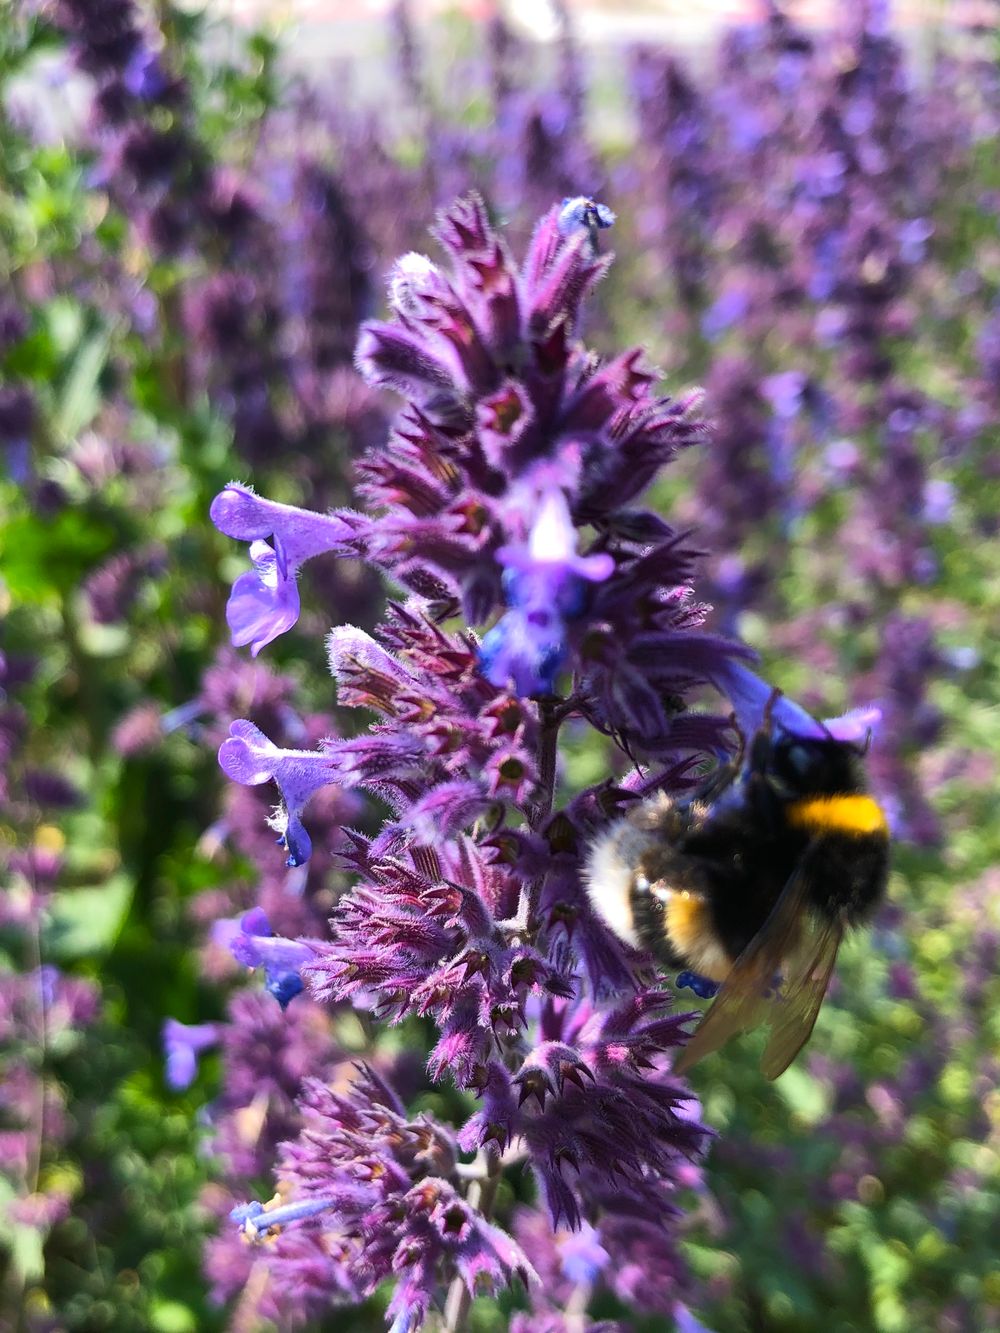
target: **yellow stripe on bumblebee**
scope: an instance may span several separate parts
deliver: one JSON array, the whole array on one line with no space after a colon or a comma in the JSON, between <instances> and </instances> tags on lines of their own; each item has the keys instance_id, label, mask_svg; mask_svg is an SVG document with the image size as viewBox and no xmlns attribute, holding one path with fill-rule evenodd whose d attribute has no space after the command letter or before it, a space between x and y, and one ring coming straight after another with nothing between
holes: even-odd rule
<instances>
[{"instance_id":1,"label":"yellow stripe on bumblebee","mask_svg":"<svg viewBox=\"0 0 1000 1333\"><path fill-rule=\"evenodd\" d=\"M787 817L790 824L812 833L838 832L861 836L868 834L888 834L887 819L882 809L872 797L861 794L846 794L802 799L788 804Z\"/></svg>"}]
</instances>

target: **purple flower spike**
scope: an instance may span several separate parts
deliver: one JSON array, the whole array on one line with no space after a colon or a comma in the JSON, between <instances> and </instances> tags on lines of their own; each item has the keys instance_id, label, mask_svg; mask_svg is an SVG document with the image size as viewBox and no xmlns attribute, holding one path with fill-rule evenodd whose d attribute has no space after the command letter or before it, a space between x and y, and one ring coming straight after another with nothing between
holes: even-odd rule
<instances>
[{"instance_id":1,"label":"purple flower spike","mask_svg":"<svg viewBox=\"0 0 1000 1333\"><path fill-rule=\"evenodd\" d=\"M216 1044L219 1040L218 1025L214 1023L195 1025L185 1024L169 1017L163 1024L162 1039L166 1061L166 1080L169 1087L175 1091L183 1091L193 1082L197 1072L197 1058L200 1053Z\"/></svg>"},{"instance_id":2,"label":"purple flower spike","mask_svg":"<svg viewBox=\"0 0 1000 1333\"><path fill-rule=\"evenodd\" d=\"M801 736L819 739L829 735L840 741L863 743L881 719L881 710L875 705L850 711L838 717L818 721L798 704L784 695L779 695L771 705L771 719L778 727ZM775 692L773 687L734 658L727 658L721 668L715 672L714 683L730 700L740 728L745 737L751 738L763 725L766 710Z\"/></svg>"},{"instance_id":3,"label":"purple flower spike","mask_svg":"<svg viewBox=\"0 0 1000 1333\"><path fill-rule=\"evenodd\" d=\"M234 482L225 488L211 504L210 515L215 526L227 536L249 542L253 569L240 576L233 585L226 612L234 646L250 645L255 657L264 646L296 624L300 607L296 578L299 567L311 557L330 551L342 556L358 554L357 542L363 521L360 516L343 513L320 514L260 498L250 488Z\"/></svg>"},{"instance_id":4,"label":"purple flower spike","mask_svg":"<svg viewBox=\"0 0 1000 1333\"><path fill-rule=\"evenodd\" d=\"M251 544L257 569L234 589L236 630L255 646L295 621L297 564L323 549L363 556L399 589L377 628L334 627L327 641L338 706L369 712L346 739L325 739L315 751L285 750L246 720L235 723L219 754L224 771L246 787L277 781L285 804L278 821L294 861L309 850L300 817L306 800L323 783L378 799L380 810L335 848L351 886L336 896L332 938L296 921L286 895L261 896L281 938L261 910L243 916L230 945L239 960L264 969L279 1000L306 980L313 1002L299 1001L297 1030L324 1019L320 1005L352 1005L391 1025L416 1016L434 1025L433 1048L409 1051L394 1073L408 1093L446 1078L478 1100L459 1128L422 1113L414 1117L371 1067L346 1082L334 1056L304 1045L280 1065L285 1113L268 1111L263 1143L280 1147L275 1201L241 1205L232 1218L246 1236L272 1241L251 1260L268 1278L260 1315L278 1324L327 1317L330 1305L362 1300L387 1281L390 1333L415 1333L432 1311L464 1309L469 1296L532 1274L524 1251L543 1275L519 1329L562 1330L575 1291L670 1319L685 1288L676 1242L678 1189L698 1184L707 1131L670 1062L689 1034L674 999L605 925L589 896L583 872L594 835L634 797L654 788L683 797L701 756L729 756L734 740L727 718L688 710L686 701L709 683L728 694L747 731L757 731L768 707L792 734L827 735L820 723L731 659L756 660L749 648L702 630L709 610L696 594L698 550L640 498L677 452L706 438L695 392L668 400L638 348L602 361L578 340L585 297L611 265L596 243L612 214L583 195L548 210L518 266L475 195L442 214L436 232L445 263L409 253L391 270L388 320L362 326L355 363L372 387L393 386L405 399L393 426L356 461L367 518L340 512L325 518L270 504L235 484L218 497L212 515L222 530ZM592 728L619 749L620 787L603 780L567 803L557 776L562 725ZM253 1062L243 1061L233 1138L255 1131L283 1015L260 994L241 997L254 1019ZM534 1215L551 1240L522 1247L496 1225L488 1207L510 1164L508 1148L534 1173L542 1200ZM338 889L315 866L300 901L321 912ZM266 1165L257 1137L242 1155ZM835 725L857 733L868 721L854 716ZM250 1264L223 1285L237 1292ZM237 1020L231 1046L249 1044ZM564 700L545 698L573 680Z\"/></svg>"},{"instance_id":5,"label":"purple flower spike","mask_svg":"<svg viewBox=\"0 0 1000 1333\"><path fill-rule=\"evenodd\" d=\"M272 822L288 852L287 864L291 867L303 864L311 855L311 841L301 822L301 813L310 796L321 787L333 783L337 778L333 756L327 748L316 751L285 750L275 745L255 726L247 720L239 720L231 724L229 738L222 743L219 752L219 763L226 775L243 786L259 785L270 780L276 783L281 793L283 803Z\"/></svg>"},{"instance_id":6,"label":"purple flower spike","mask_svg":"<svg viewBox=\"0 0 1000 1333\"><path fill-rule=\"evenodd\" d=\"M494 685L503 686L510 682L518 695L551 694L566 654L566 622L580 616L586 604L586 584L606 581L614 571L614 560L607 552L582 557L576 550L577 533L572 523L566 498L561 489L544 492L526 547L504 546L496 554L505 569L504 586L510 609L484 638L480 657L484 674Z\"/></svg>"},{"instance_id":7,"label":"purple flower spike","mask_svg":"<svg viewBox=\"0 0 1000 1333\"><path fill-rule=\"evenodd\" d=\"M454 1143L446 1128L425 1114L408 1121L401 1102L371 1069L363 1068L354 1084L335 1090L316 1077L305 1080L300 1103L306 1133L283 1146L277 1196L267 1204L254 1201L234 1207L229 1217L246 1239L274 1242L260 1254L278 1280L293 1266L300 1247L314 1241L317 1265L311 1275L332 1289L361 1300L388 1278L397 1282L386 1316L394 1329L417 1329L439 1299L442 1270L458 1279L472 1294L505 1286L516 1274L529 1281L535 1276L527 1256L513 1238L482 1216L460 1193Z\"/></svg>"},{"instance_id":8,"label":"purple flower spike","mask_svg":"<svg viewBox=\"0 0 1000 1333\"><path fill-rule=\"evenodd\" d=\"M309 943L273 936L265 913L258 907L242 917L240 932L230 939L229 948L237 961L252 969L262 967L265 971L267 991L275 997L283 1010L303 988L300 968L315 957L315 949Z\"/></svg>"}]
</instances>

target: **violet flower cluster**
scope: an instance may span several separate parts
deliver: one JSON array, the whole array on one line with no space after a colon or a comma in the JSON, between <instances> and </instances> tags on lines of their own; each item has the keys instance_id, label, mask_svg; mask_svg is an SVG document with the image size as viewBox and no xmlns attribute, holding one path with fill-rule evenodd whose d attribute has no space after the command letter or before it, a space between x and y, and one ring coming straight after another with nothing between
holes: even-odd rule
<instances>
[{"instance_id":1,"label":"violet flower cluster","mask_svg":"<svg viewBox=\"0 0 1000 1333\"><path fill-rule=\"evenodd\" d=\"M334 911L332 938L281 941L254 912L242 920L232 951L267 974L269 990L287 1004L302 983L317 1001L369 1011L390 1024L419 1015L438 1031L427 1072L475 1095L478 1109L457 1128L406 1113L394 1092L371 1070L342 1093L316 1081L302 1095L303 1134L284 1148L273 1203L247 1200L232 1215L245 1238L275 1240L259 1252L274 1306L299 1314L365 1296L394 1275L393 1329L416 1329L433 1307L456 1329L474 1292L533 1274L522 1249L490 1219L502 1172L531 1167L552 1224L593 1229L595 1255L586 1291L601 1282L639 1309L673 1313L684 1286L674 1236L678 1187L689 1183L705 1137L685 1086L669 1074L669 1053L684 1039L683 1017L670 1013L670 995L596 916L581 883L581 864L594 830L640 790L682 788L699 756L725 753L734 740L726 717L687 712L685 695L710 683L729 696L744 727L759 721L771 690L740 663L748 650L700 630L707 609L692 594L693 549L662 518L636 504L676 451L704 438L692 394L675 402L654 393L655 377L635 350L603 362L578 343L583 299L608 266L597 239L614 215L591 199L569 199L540 222L518 268L473 195L443 213L436 232L450 269L416 253L403 256L389 278L392 321L362 327L356 363L372 386L394 388L405 400L386 445L368 451L359 465L363 509L316 513L267 500L235 481L214 500L211 517L223 532L248 544L252 567L235 581L227 614L235 642L259 651L298 619L298 569L315 558L365 559L405 591L373 635L346 624L332 629L327 647L340 705L375 714L370 730L308 748L284 748L249 720L234 721L219 753L225 773L244 786L276 785L281 800L270 821L293 868L310 860L309 802L325 788L378 796L390 814L376 834L345 828L342 854L356 881ZM556 809L560 729L574 718L612 738L629 776L603 783ZM636 1282L636 1252L658 1282ZM793 725L815 725L789 703Z\"/></svg>"}]
</instances>

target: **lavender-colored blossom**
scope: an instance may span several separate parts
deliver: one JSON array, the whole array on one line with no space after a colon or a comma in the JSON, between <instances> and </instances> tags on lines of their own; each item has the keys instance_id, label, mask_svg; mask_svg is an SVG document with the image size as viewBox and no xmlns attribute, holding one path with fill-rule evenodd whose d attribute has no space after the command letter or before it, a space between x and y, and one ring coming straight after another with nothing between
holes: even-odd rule
<instances>
[{"instance_id":1,"label":"lavender-colored blossom","mask_svg":"<svg viewBox=\"0 0 1000 1333\"><path fill-rule=\"evenodd\" d=\"M344 1057L334 1038L330 1018L304 996L286 1010L261 990L245 989L235 993L228 1007L227 1022L219 1027L223 1081L218 1101L217 1146L233 1182L255 1179L274 1166L278 1145L298 1133L302 1117L295 1103L306 1077L334 1078Z\"/></svg>"},{"instance_id":2,"label":"lavender-colored blossom","mask_svg":"<svg viewBox=\"0 0 1000 1333\"><path fill-rule=\"evenodd\" d=\"M373 311L372 273L373 259L345 192L344 183L327 168L306 157L295 162L292 183L295 207L284 229L284 278L283 305L290 340L296 351L295 366L300 376L310 371L326 377L335 366L350 365L357 327Z\"/></svg>"},{"instance_id":3,"label":"lavender-colored blossom","mask_svg":"<svg viewBox=\"0 0 1000 1333\"><path fill-rule=\"evenodd\" d=\"M649 48L639 48L632 57L632 89L638 115L640 143L649 160L639 186L643 191L641 226L644 240L663 256L682 306L693 308L699 301L706 265L704 239L711 229L705 222L712 217L716 205L717 177L712 168L707 109L699 90L679 59Z\"/></svg>"},{"instance_id":4,"label":"lavender-colored blossom","mask_svg":"<svg viewBox=\"0 0 1000 1333\"><path fill-rule=\"evenodd\" d=\"M229 738L222 743L219 752L219 762L225 773L234 781L251 786L274 780L281 794L282 802L271 823L288 853L287 864L296 867L309 859L312 845L310 838L301 822L301 815L306 803L316 790L339 779L343 771L343 764L338 767L335 743L331 742L319 751L280 749L249 721L241 720L231 724Z\"/></svg>"},{"instance_id":5,"label":"lavender-colored blossom","mask_svg":"<svg viewBox=\"0 0 1000 1333\"><path fill-rule=\"evenodd\" d=\"M886 806L893 833L922 845L933 845L940 839L940 821L929 800L913 757L935 741L943 725L940 713L927 697L929 683L942 664L932 627L927 620L896 614L889 616L884 627L879 656L865 686L876 689L885 701L886 723L880 730L869 762L876 788Z\"/></svg>"},{"instance_id":6,"label":"lavender-colored blossom","mask_svg":"<svg viewBox=\"0 0 1000 1333\"><path fill-rule=\"evenodd\" d=\"M832 737L840 741L865 745L879 724L882 716L881 709L875 705L865 705L840 716L819 722L793 700L777 691L740 662L729 661L714 675L714 683L731 700L740 730L745 737L751 737L762 728L768 716L777 727L792 734L810 738Z\"/></svg>"},{"instance_id":7,"label":"lavender-colored blossom","mask_svg":"<svg viewBox=\"0 0 1000 1333\"><path fill-rule=\"evenodd\" d=\"M239 483L232 483L214 499L210 512L213 523L225 535L249 542L253 568L235 581L227 607L227 618L235 647L250 644L253 655L297 622L300 606L296 579L299 568L307 560L321 553L356 554L355 542L361 525L359 515L321 515L263 499Z\"/></svg>"}]
</instances>

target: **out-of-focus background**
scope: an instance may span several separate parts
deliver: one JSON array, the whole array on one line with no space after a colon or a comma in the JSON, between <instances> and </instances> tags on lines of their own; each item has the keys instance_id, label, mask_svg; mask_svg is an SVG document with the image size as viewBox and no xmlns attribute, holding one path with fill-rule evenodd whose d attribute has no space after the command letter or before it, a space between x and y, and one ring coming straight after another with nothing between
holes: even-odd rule
<instances>
[{"instance_id":1,"label":"out-of-focus background","mask_svg":"<svg viewBox=\"0 0 1000 1333\"><path fill-rule=\"evenodd\" d=\"M234 1200L266 1196L276 1143L296 1131L298 1081L334 1045L347 1057L369 1049L358 1024L303 1000L294 1027L213 939L212 924L262 902L280 934L319 932L346 880L328 858L342 810L316 809L312 868L289 873L262 824L268 794L225 784L214 756L231 718L251 714L284 745L314 744L330 708L321 644L331 622L373 623L382 593L368 576L338 562L303 573L301 625L253 663L226 644L224 599L243 560L207 521L210 498L235 475L277 499L321 508L347 502L353 458L384 434L391 405L364 387L351 361L359 321L383 308L383 278L398 253L426 249L437 208L475 186L518 251L539 215L566 195L594 194L619 214L609 242L618 256L585 331L600 352L643 344L671 391L702 384L714 442L673 465L656 498L677 526L694 528L707 554L698 587L719 629L746 637L763 655L767 675L822 716L877 697L886 717L869 762L898 839L891 899L873 931L850 942L809 1052L774 1086L761 1080L753 1039L698 1067L691 1081L718 1139L683 1205L684 1301L716 1333L978 1332L1000 1327L1000 874L999 870L1000 360L1000 15L995 4L634 4L391 5L378 0L219 0L208 6L124 0L20 0L0 19L0 574L4 891L0 903L0 1326L171 1333L268 1327L223 1220ZM562 778L565 793L601 776L601 748L572 746ZM384 1299L333 1313L308 1328L379 1329ZM506 1327L519 1298L474 1303L473 1329ZM663 1329L608 1297L593 1315ZM447 1096L421 1082L416 1056L412 1107L436 1108ZM164 1053L165 1021L196 1025Z\"/></svg>"},{"instance_id":2,"label":"out-of-focus background","mask_svg":"<svg viewBox=\"0 0 1000 1333\"><path fill-rule=\"evenodd\" d=\"M721 30L754 22L762 12L758 0L702 0L698 3L685 3L681 0L644 0L640 3L626 3L621 0L567 0L566 9L571 16L577 39L588 48L635 40L662 40L685 48L706 49ZM309 65L345 48L363 52L382 21L392 12L392 0L247 0L211 0L210 11L243 26L267 22L280 24L289 36L287 50L290 58ZM992 0L895 0L892 11L893 31L906 42L927 40L943 22L956 27L991 22L995 17ZM544 0L511 0L504 12L513 30L538 42L552 41L558 31L558 21L553 7ZM447 16L460 15L471 22L488 22L495 9L489 0L468 0L450 5L442 0L415 0L409 11L417 27L429 26ZM820 35L843 19L844 7L828 0L799 0L783 10L802 27Z\"/></svg>"}]
</instances>

